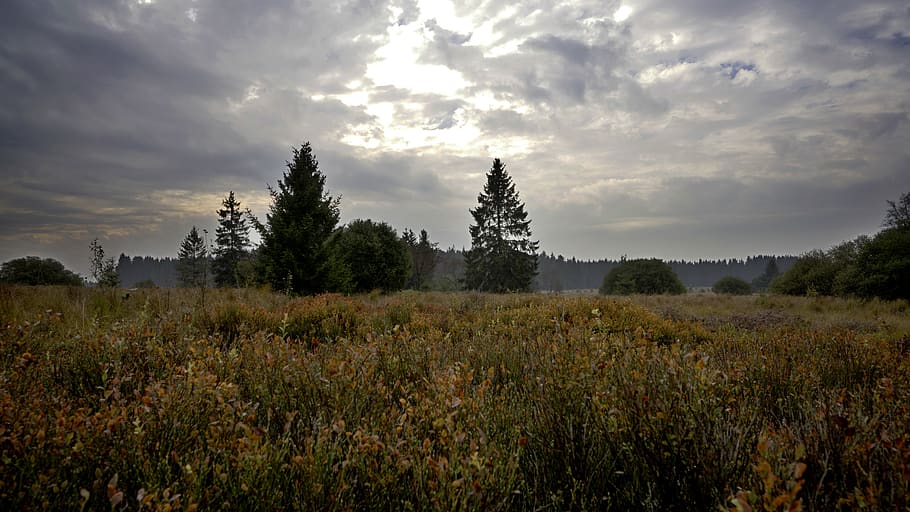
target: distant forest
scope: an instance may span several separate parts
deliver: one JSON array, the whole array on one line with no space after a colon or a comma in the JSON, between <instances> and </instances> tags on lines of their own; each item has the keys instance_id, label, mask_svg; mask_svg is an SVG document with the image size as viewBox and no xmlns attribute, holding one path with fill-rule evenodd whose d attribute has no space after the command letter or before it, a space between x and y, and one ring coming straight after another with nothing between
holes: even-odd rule
<instances>
[{"instance_id":1,"label":"distant forest","mask_svg":"<svg viewBox=\"0 0 910 512\"><path fill-rule=\"evenodd\" d=\"M790 268L797 259L795 256L774 256L760 255L745 259L682 261L671 260L667 262L687 287L692 288L710 287L722 277L735 276L750 282L763 273L769 261L774 258L781 274ZM621 261L615 260L603 260L585 261L544 252L539 255L538 273L534 283L535 289L541 291L561 291L590 289L598 289L605 275ZM122 286L129 288L150 281L160 287L177 287L176 258L130 257L121 253L117 267ZM460 290L464 277L464 257L462 251L451 248L447 250L438 250L435 268L429 283L431 289L446 290Z\"/></svg>"}]
</instances>

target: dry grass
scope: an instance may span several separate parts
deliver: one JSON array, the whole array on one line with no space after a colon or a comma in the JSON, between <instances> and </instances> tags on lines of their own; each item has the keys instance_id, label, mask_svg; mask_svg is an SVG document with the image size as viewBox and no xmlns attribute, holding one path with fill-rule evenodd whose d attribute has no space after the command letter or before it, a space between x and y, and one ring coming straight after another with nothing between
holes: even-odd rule
<instances>
[{"instance_id":1,"label":"dry grass","mask_svg":"<svg viewBox=\"0 0 910 512\"><path fill-rule=\"evenodd\" d=\"M317 510L386 509L604 509L695 510L734 508L763 510L894 509L910 507L910 332L906 304L769 297L723 298L706 295L626 299L554 295L402 294L387 296L289 298L252 290L209 292L205 311L195 290L143 290L125 300L116 292L82 289L0 287L0 505L5 509L294 509Z\"/></svg>"}]
</instances>

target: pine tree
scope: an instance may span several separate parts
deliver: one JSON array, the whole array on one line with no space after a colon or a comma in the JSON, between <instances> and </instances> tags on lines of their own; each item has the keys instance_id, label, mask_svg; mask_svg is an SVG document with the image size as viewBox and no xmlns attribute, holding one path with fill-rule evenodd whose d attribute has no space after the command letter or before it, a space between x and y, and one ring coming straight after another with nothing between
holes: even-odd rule
<instances>
[{"instance_id":1,"label":"pine tree","mask_svg":"<svg viewBox=\"0 0 910 512\"><path fill-rule=\"evenodd\" d=\"M177 271L179 285L185 287L201 287L205 285L207 274L208 257L204 239L199 234L196 227L194 225L181 244L178 253Z\"/></svg>"},{"instance_id":2,"label":"pine tree","mask_svg":"<svg viewBox=\"0 0 910 512\"><path fill-rule=\"evenodd\" d=\"M530 290L537 268L537 256L538 242L531 240L530 221L513 182L500 159L495 158L483 191L478 197L479 206L470 211L476 223L469 228L472 239L472 248L465 253L465 283L468 289L494 292L525 291Z\"/></svg>"},{"instance_id":3,"label":"pine tree","mask_svg":"<svg viewBox=\"0 0 910 512\"><path fill-rule=\"evenodd\" d=\"M426 230L421 230L419 240L415 233L409 229L405 229L403 233L401 240L408 249L411 259L411 274L408 279L406 287L413 289L420 290L426 287L435 268L437 259L436 255L438 244L429 242L428 234Z\"/></svg>"},{"instance_id":4,"label":"pine tree","mask_svg":"<svg viewBox=\"0 0 910 512\"><path fill-rule=\"evenodd\" d=\"M326 290L327 263L325 243L339 222L339 199L330 197L324 190L325 176L321 173L309 142L293 150L293 162L287 162L287 169L278 185L278 190L268 187L273 200L266 218L266 225L262 226L262 244L260 248L259 268L263 279L275 289L301 294L319 293Z\"/></svg>"},{"instance_id":5,"label":"pine tree","mask_svg":"<svg viewBox=\"0 0 910 512\"><path fill-rule=\"evenodd\" d=\"M413 271L415 278L415 287L419 290L426 287L435 269L436 263L437 243L430 243L427 231L422 229L420 233L420 237L413 254Z\"/></svg>"},{"instance_id":6,"label":"pine tree","mask_svg":"<svg viewBox=\"0 0 910 512\"><path fill-rule=\"evenodd\" d=\"M250 227L247 223L243 212L240 208L240 203L235 197L232 190L222 203L223 208L217 211L219 218L219 225L216 231L216 245L214 251L213 271L215 282L220 287L228 286L239 287L242 283L240 268L241 264L248 255L248 249L250 245L249 234Z\"/></svg>"}]
</instances>

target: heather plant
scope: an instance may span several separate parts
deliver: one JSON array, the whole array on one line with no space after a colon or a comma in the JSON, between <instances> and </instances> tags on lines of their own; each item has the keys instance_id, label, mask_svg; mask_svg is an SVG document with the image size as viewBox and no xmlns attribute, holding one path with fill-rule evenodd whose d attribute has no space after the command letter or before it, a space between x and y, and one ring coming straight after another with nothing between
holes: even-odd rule
<instances>
[{"instance_id":1,"label":"heather plant","mask_svg":"<svg viewBox=\"0 0 910 512\"><path fill-rule=\"evenodd\" d=\"M798 297L638 296L626 297L407 292L390 295L294 297L248 289L217 289L203 309L191 290L139 289L128 301L106 289L0 286L0 507L6 509L300 509L315 510L431 509L772 510L903 509L910 505L910 364L910 324L907 303Z\"/></svg>"}]
</instances>

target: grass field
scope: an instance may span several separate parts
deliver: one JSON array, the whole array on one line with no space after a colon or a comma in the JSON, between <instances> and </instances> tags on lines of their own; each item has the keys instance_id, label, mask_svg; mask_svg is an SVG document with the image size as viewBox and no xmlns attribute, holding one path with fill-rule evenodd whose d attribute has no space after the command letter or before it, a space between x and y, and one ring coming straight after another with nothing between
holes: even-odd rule
<instances>
[{"instance_id":1,"label":"grass field","mask_svg":"<svg viewBox=\"0 0 910 512\"><path fill-rule=\"evenodd\" d=\"M141 290L125 300L120 292L88 289L4 287L0 289L0 509L290 510L585 510L835 510L839 509L906 510L910 505L910 307L907 303L765 296L732 298L710 295L616 298L568 295L494 295L443 293L293 298L252 290L207 290L205 309L196 290Z\"/></svg>"}]
</instances>

